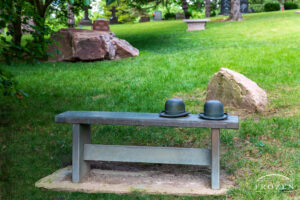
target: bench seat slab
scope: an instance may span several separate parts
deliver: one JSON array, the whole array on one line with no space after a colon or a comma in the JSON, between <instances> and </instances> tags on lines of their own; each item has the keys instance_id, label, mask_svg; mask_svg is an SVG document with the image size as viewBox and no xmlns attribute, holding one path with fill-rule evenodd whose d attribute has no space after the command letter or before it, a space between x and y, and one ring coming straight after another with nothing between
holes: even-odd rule
<instances>
[{"instance_id":1,"label":"bench seat slab","mask_svg":"<svg viewBox=\"0 0 300 200\"><path fill-rule=\"evenodd\" d=\"M90 111L68 111L55 116L55 122L60 123L83 124L98 124L121 125L125 125L148 126L162 126L179 127L202 128L237 129L239 128L238 117L236 116L229 116L227 120L208 120L200 119L197 114L190 114L189 116L180 118L167 118L159 117L159 113L146 113L124 112L112 112Z\"/></svg>"}]
</instances>

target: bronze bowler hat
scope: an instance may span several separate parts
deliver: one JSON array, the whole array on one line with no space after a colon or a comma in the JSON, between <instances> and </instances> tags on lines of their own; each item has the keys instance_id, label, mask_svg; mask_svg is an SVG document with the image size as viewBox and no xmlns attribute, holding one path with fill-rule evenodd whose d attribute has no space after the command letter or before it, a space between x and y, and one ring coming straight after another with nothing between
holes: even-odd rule
<instances>
[{"instance_id":1,"label":"bronze bowler hat","mask_svg":"<svg viewBox=\"0 0 300 200\"><path fill-rule=\"evenodd\" d=\"M189 112L185 112L185 105L183 101L183 100L177 98L173 98L166 101L165 106L165 110L160 113L159 114L160 117L172 118L183 117L189 115Z\"/></svg>"},{"instance_id":2,"label":"bronze bowler hat","mask_svg":"<svg viewBox=\"0 0 300 200\"><path fill-rule=\"evenodd\" d=\"M220 101L216 100L208 100L210 101L206 101L204 105L204 113L201 113L199 114L200 118L211 120L223 120L228 118L228 114L226 113L224 113L223 106L223 105Z\"/></svg>"}]
</instances>

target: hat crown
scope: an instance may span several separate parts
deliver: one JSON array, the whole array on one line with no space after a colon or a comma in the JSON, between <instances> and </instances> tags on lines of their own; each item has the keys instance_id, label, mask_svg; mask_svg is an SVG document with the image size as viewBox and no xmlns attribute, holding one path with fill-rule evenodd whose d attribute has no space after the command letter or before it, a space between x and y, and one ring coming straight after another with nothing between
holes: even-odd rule
<instances>
[{"instance_id":1,"label":"hat crown","mask_svg":"<svg viewBox=\"0 0 300 200\"><path fill-rule=\"evenodd\" d=\"M223 105L220 101L216 100L208 100L210 101L206 101L204 105L204 115L211 117L220 117L224 115Z\"/></svg>"},{"instance_id":2,"label":"hat crown","mask_svg":"<svg viewBox=\"0 0 300 200\"><path fill-rule=\"evenodd\" d=\"M183 100L176 98L171 98L173 99L168 99L165 104L165 113L169 115L174 115L181 114L185 112L185 105L183 101Z\"/></svg>"}]
</instances>

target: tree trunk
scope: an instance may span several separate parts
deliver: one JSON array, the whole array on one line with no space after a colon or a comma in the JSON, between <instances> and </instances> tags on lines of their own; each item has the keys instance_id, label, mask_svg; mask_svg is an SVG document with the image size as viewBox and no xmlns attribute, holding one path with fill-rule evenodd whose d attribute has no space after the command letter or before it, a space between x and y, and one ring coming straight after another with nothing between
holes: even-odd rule
<instances>
[{"instance_id":1,"label":"tree trunk","mask_svg":"<svg viewBox=\"0 0 300 200\"><path fill-rule=\"evenodd\" d=\"M84 20L90 20L89 17L89 7L85 7L84 10Z\"/></svg>"},{"instance_id":2,"label":"tree trunk","mask_svg":"<svg viewBox=\"0 0 300 200\"><path fill-rule=\"evenodd\" d=\"M45 34L48 34L47 31L46 27L45 29L46 13L48 8L54 0L45 0L45 3L39 0L33 0L29 2L35 7L35 10L37 15L33 17L34 22L37 28L37 30L35 30L35 34L37 38L37 42L41 45L41 48L43 52L46 52L47 45L45 41Z\"/></svg>"},{"instance_id":3,"label":"tree trunk","mask_svg":"<svg viewBox=\"0 0 300 200\"><path fill-rule=\"evenodd\" d=\"M19 46L21 45L22 34L21 23L21 18L20 20L12 22L13 34L13 41L14 45Z\"/></svg>"},{"instance_id":4,"label":"tree trunk","mask_svg":"<svg viewBox=\"0 0 300 200\"><path fill-rule=\"evenodd\" d=\"M21 45L22 33L22 17L21 19L22 11L22 5L20 4L16 4L15 9L15 16L12 21L11 24L11 26L12 30L11 30L13 34L12 33L13 42L16 46L20 46Z\"/></svg>"},{"instance_id":5,"label":"tree trunk","mask_svg":"<svg viewBox=\"0 0 300 200\"><path fill-rule=\"evenodd\" d=\"M68 27L70 28L74 28L75 26L75 21L74 14L72 10L72 4L71 6L68 2Z\"/></svg>"},{"instance_id":6,"label":"tree trunk","mask_svg":"<svg viewBox=\"0 0 300 200\"><path fill-rule=\"evenodd\" d=\"M210 8L211 4L210 0L205 0L205 17L210 17Z\"/></svg>"},{"instance_id":7,"label":"tree trunk","mask_svg":"<svg viewBox=\"0 0 300 200\"><path fill-rule=\"evenodd\" d=\"M234 21L238 21L242 20L242 18L240 10L240 0L231 0L231 9L230 11L229 20Z\"/></svg>"},{"instance_id":8,"label":"tree trunk","mask_svg":"<svg viewBox=\"0 0 300 200\"><path fill-rule=\"evenodd\" d=\"M182 8L184 12L186 18L189 18L188 9L187 1L186 0L182 0Z\"/></svg>"}]
</instances>

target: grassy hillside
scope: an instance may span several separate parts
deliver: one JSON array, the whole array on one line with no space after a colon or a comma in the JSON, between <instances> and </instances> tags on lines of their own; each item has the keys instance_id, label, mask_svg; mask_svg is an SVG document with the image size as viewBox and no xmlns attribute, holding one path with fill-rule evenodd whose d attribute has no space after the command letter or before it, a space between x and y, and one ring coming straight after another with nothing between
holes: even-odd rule
<instances>
[{"instance_id":1,"label":"grassy hillside","mask_svg":"<svg viewBox=\"0 0 300 200\"><path fill-rule=\"evenodd\" d=\"M194 114L202 111L207 84L213 74L223 67L242 73L267 91L270 103L265 113L252 115L245 115L241 121L239 131L224 131L221 137L222 145L221 167L227 171L237 187L224 196L209 199L296 199L300 197L299 189L300 185L300 127L299 103L300 91L300 16L291 11L245 15L242 22L208 22L206 31L186 32L186 24L181 21L166 21L124 25L112 25L111 29L119 37L125 39L141 51L139 57L114 61L74 63L43 63L36 65L20 63L4 67L15 74L22 89L28 93L29 97L18 100L0 99L0 133L1 199L203 199L205 198L144 195L138 194L127 195L67 193L40 190L34 187L34 183L41 178L71 163L71 129L70 125L54 124L54 115L69 110L92 110L150 112L160 112L163 108L165 100L174 96L183 98L186 103L186 109ZM151 127L107 126L93 126L93 142L104 144L135 144L159 146L198 147L208 147L210 135L209 130ZM257 179L265 175L274 173L284 175L290 178L290 183L278 188L257 188Z\"/></svg>"}]
</instances>

